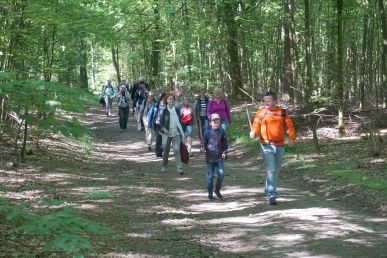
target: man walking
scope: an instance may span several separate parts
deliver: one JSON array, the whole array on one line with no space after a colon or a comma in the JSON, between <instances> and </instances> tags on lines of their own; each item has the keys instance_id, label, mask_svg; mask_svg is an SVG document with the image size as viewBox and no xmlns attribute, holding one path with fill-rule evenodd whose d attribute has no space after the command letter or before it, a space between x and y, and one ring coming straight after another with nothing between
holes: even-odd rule
<instances>
[{"instance_id":1,"label":"man walking","mask_svg":"<svg viewBox=\"0 0 387 258\"><path fill-rule=\"evenodd\" d=\"M296 136L295 131L291 117L287 114L286 109L283 109L277 105L277 95L273 92L269 91L264 96L264 106L259 108L257 112L251 129L250 136L254 140L259 134L261 146L261 152L266 173L265 188L265 192L268 199L268 203L271 205L276 205L277 191L276 192L277 179L285 152L284 146L285 144L285 128L287 128L288 140L288 146L291 147L295 144Z\"/></svg>"}]
</instances>

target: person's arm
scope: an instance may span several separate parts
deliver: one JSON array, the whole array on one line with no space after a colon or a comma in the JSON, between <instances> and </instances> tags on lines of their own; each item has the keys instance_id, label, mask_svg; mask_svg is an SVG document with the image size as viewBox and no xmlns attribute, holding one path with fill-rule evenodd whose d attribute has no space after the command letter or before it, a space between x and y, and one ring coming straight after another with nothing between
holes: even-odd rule
<instances>
[{"instance_id":1,"label":"person's arm","mask_svg":"<svg viewBox=\"0 0 387 258\"><path fill-rule=\"evenodd\" d=\"M294 126L292 120L288 114L287 112L285 118L285 122L287 129L287 133L289 137L289 139L288 146L291 147L293 146L296 140L296 135Z\"/></svg>"},{"instance_id":2,"label":"person's arm","mask_svg":"<svg viewBox=\"0 0 387 258\"><path fill-rule=\"evenodd\" d=\"M225 159L227 157L228 143L226 134L223 130L222 133L221 141L222 151L222 158Z\"/></svg>"},{"instance_id":3,"label":"person's arm","mask_svg":"<svg viewBox=\"0 0 387 258\"><path fill-rule=\"evenodd\" d=\"M165 118L167 110L165 108L161 114L160 119L160 129L162 133L167 134L168 134L168 130L166 129Z\"/></svg>"},{"instance_id":4,"label":"person's arm","mask_svg":"<svg viewBox=\"0 0 387 258\"><path fill-rule=\"evenodd\" d=\"M153 124L152 121L153 123L153 118L155 110L155 105L156 104L152 103L152 106L151 106L147 115L148 124L148 128L152 128Z\"/></svg>"},{"instance_id":5,"label":"person's arm","mask_svg":"<svg viewBox=\"0 0 387 258\"><path fill-rule=\"evenodd\" d=\"M207 149L208 140L209 136L209 131L208 129L206 130L205 131L203 135L203 141L201 143L201 150L202 152Z\"/></svg>"},{"instance_id":6,"label":"person's arm","mask_svg":"<svg viewBox=\"0 0 387 258\"><path fill-rule=\"evenodd\" d=\"M260 112L259 112L260 110L258 109L255 116L252 126L250 134L250 137L254 139L255 138L259 135L261 126L260 116Z\"/></svg>"}]
</instances>

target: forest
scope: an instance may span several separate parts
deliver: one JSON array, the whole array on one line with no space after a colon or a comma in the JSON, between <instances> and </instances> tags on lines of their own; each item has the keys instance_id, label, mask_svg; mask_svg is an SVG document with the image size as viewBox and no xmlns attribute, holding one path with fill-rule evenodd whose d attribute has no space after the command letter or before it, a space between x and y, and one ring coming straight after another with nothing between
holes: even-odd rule
<instances>
[{"instance_id":1,"label":"forest","mask_svg":"<svg viewBox=\"0 0 387 258\"><path fill-rule=\"evenodd\" d=\"M313 185L319 180L324 181L327 177L311 173L325 166L329 176L343 183L336 186L351 185L356 187L335 192L347 197L347 191L358 197L345 202L364 205L381 217L386 217L387 173L387 24L385 0L105 0L0 0L0 7L0 202L0 229L7 233L0 233L0 257L10 257L12 248L20 249L19 257L29 257L29 251L34 250L32 257L61 257L70 253L75 257L92 256L121 257L109 249L135 254L137 250L120 246L121 236L117 238L106 236L99 250L96 244L99 238L93 235L88 243L80 231L108 234L112 231L97 223L98 216L86 214L87 220L66 209L43 215L34 207L35 199L10 197L10 192L21 192L42 187L45 206L67 206L64 194L38 184L39 177L33 179L27 172L42 167L42 173L53 170L64 162L71 171L88 166L96 170L103 147L98 136L109 144L121 143L108 130L106 118L96 118L95 126L88 114L98 114L98 97L104 84L111 79L116 86L122 79L133 83L142 75L156 93L179 90L192 99L203 89L211 95L214 88L221 88L233 108L235 123L229 135L237 149L254 148L247 138L248 130L244 108L248 106L248 112L254 113L262 101L264 93L270 90L278 93L281 105L285 106L294 120L300 144L290 151L289 171L293 169L317 192L321 185ZM256 252L242 251L238 253L201 246L199 239L192 248L188 243L192 236L168 228L170 244L184 241L183 250L196 257L235 255L256 256ZM155 250L143 243L138 245L137 254L186 256L168 245L167 251ZM34 248L33 244L21 246L24 234L37 233L37 245L43 246L49 235L55 238L43 248ZM87 194L91 199L119 198L116 191L103 189ZM70 149L98 162L82 165L81 161L66 152ZM133 160L118 160L119 168L112 165L112 171L120 170L128 162L141 171L152 168L141 167ZM133 181L142 184L152 181L147 171L135 175ZM366 187L372 201L360 201ZM376 244L375 257L379 251L386 251L384 246ZM69 229L65 233L59 228L65 220ZM38 225L42 215L48 224ZM113 227L117 225L107 219L104 223ZM362 257L362 249L352 257ZM374 239L385 240L385 236L379 235ZM113 240L115 247L105 247ZM333 165L327 163L339 161L343 163ZM5 240L11 235L12 241ZM151 199L152 205L158 201Z\"/></svg>"}]
</instances>

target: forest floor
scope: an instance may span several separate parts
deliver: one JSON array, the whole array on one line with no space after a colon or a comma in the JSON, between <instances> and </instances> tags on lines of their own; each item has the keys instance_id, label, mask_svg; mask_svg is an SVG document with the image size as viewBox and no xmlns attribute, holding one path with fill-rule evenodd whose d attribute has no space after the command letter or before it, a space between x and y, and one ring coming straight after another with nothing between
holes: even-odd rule
<instances>
[{"instance_id":1,"label":"forest floor","mask_svg":"<svg viewBox=\"0 0 387 258\"><path fill-rule=\"evenodd\" d=\"M188 165L184 165L184 174L178 176L172 156L166 172L160 172L161 160L155 158L154 152L149 152L144 143L144 133L136 131L132 114L129 120L129 129L120 134L117 115L106 117L100 107L89 107L81 120L96 133L90 147L55 138L45 142L49 149L27 156L27 162L15 168L3 148L0 169L0 196L31 204L31 209L43 212L59 207L38 205L41 200L63 200L63 205L76 209L81 216L109 227L113 232L101 235L88 234L94 249L85 253L86 257L96 256L101 257L387 257L387 220L385 212L386 196L370 192L362 192L346 186L332 184L322 175L309 175L306 168L293 167L291 160L298 158L290 153L287 157L278 181L278 206L268 205L264 197L262 165L258 150L254 152L236 143L230 143L229 159L225 163L225 177L222 191L223 199L208 200L206 188L206 167L203 154L199 153L198 142L194 142L194 155ZM61 252L45 251L41 248L48 239L12 232L10 225L0 218L0 257L69 257ZM352 161L356 162L360 154L352 145ZM327 142L322 148L331 149Z\"/></svg>"}]
</instances>

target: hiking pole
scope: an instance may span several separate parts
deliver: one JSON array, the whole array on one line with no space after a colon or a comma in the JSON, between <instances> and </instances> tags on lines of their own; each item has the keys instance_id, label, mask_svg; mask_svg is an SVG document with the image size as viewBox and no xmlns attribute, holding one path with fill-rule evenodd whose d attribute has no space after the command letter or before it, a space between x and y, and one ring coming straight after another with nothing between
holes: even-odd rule
<instances>
[{"instance_id":1,"label":"hiking pole","mask_svg":"<svg viewBox=\"0 0 387 258\"><path fill-rule=\"evenodd\" d=\"M250 116L247 105L247 102L245 102L245 107L246 111L249 124L250 130L251 132L252 130L252 126Z\"/></svg>"}]
</instances>

